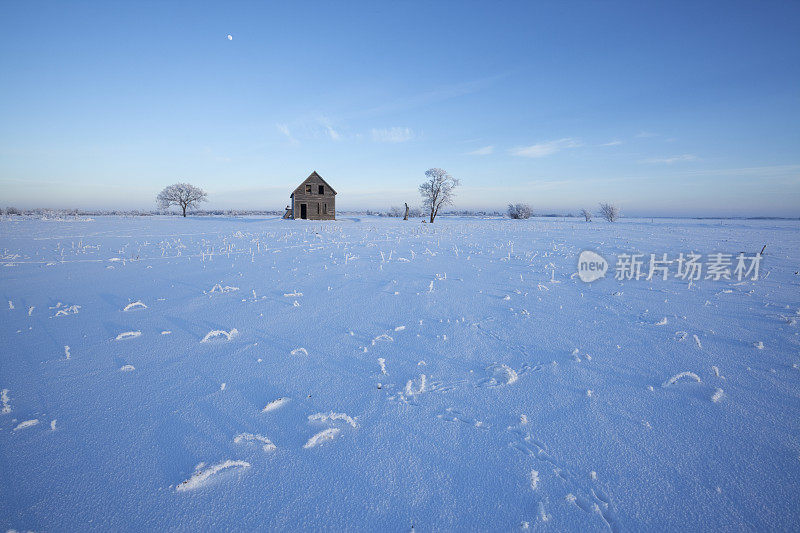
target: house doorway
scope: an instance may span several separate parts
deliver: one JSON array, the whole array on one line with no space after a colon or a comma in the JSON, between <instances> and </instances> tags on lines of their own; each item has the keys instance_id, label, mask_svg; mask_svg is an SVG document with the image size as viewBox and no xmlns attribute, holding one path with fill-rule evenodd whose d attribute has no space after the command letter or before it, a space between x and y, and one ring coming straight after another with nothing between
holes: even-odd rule
<instances>
[{"instance_id":1,"label":"house doorway","mask_svg":"<svg viewBox=\"0 0 800 533\"><path fill-rule=\"evenodd\" d=\"M303 219L307 219L307 204L304 203L300 205L300 218Z\"/></svg>"}]
</instances>

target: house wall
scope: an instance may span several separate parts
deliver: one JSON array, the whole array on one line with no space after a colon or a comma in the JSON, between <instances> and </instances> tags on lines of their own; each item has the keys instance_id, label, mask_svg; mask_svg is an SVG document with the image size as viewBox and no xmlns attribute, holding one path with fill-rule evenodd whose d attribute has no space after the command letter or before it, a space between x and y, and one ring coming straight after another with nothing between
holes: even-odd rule
<instances>
[{"instance_id":1,"label":"house wall","mask_svg":"<svg viewBox=\"0 0 800 533\"><path fill-rule=\"evenodd\" d=\"M335 220L335 196L331 191L329 186L316 176L312 175L299 186L293 193L293 215L295 219L301 219L301 204L307 204L307 218L310 220ZM318 186L324 186L324 192L321 196L318 192ZM306 193L306 185L311 185L311 193ZM327 214L323 207L327 204Z\"/></svg>"}]
</instances>

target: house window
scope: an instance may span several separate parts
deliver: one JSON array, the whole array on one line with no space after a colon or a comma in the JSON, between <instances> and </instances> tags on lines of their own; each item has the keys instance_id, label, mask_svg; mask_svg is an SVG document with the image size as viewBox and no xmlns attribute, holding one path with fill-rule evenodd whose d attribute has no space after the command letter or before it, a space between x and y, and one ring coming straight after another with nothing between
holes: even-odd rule
<instances>
[{"instance_id":1,"label":"house window","mask_svg":"<svg viewBox=\"0 0 800 533\"><path fill-rule=\"evenodd\" d=\"M317 203L317 213L319 216L320 212L320 203Z\"/></svg>"},{"instance_id":2,"label":"house window","mask_svg":"<svg viewBox=\"0 0 800 533\"><path fill-rule=\"evenodd\" d=\"M312 188L310 184L306 184L305 188L306 194L311 194L312 190Z\"/></svg>"},{"instance_id":3,"label":"house window","mask_svg":"<svg viewBox=\"0 0 800 533\"><path fill-rule=\"evenodd\" d=\"M323 185L319 185L318 188L318 194L323 195L324 193L324 187Z\"/></svg>"},{"instance_id":4,"label":"house window","mask_svg":"<svg viewBox=\"0 0 800 533\"><path fill-rule=\"evenodd\" d=\"M323 214L327 214L328 210L327 212L327 205L325 202L322 207L323 211Z\"/></svg>"}]
</instances>

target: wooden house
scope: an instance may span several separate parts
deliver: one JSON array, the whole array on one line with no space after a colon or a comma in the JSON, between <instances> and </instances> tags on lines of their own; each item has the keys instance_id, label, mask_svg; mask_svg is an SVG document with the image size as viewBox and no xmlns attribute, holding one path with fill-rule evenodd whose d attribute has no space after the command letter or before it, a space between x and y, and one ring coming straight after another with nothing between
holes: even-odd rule
<instances>
[{"instance_id":1,"label":"wooden house","mask_svg":"<svg viewBox=\"0 0 800 533\"><path fill-rule=\"evenodd\" d=\"M336 192L315 170L294 190L290 196L291 201L284 218L319 220L335 220L335 198Z\"/></svg>"}]
</instances>

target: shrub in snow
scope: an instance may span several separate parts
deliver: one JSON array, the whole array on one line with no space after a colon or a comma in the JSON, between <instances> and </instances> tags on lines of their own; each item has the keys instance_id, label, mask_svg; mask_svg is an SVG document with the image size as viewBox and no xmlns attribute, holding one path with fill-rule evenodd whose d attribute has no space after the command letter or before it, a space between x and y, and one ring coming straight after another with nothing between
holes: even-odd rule
<instances>
[{"instance_id":1,"label":"shrub in snow","mask_svg":"<svg viewBox=\"0 0 800 533\"><path fill-rule=\"evenodd\" d=\"M608 203L600 203L600 216L604 219L609 222L615 222L619 218L620 214L618 207Z\"/></svg>"},{"instance_id":2,"label":"shrub in snow","mask_svg":"<svg viewBox=\"0 0 800 533\"><path fill-rule=\"evenodd\" d=\"M531 207L527 204L518 203L516 204L509 204L507 211L508 216L513 219L527 219L531 217L532 213Z\"/></svg>"}]
</instances>

